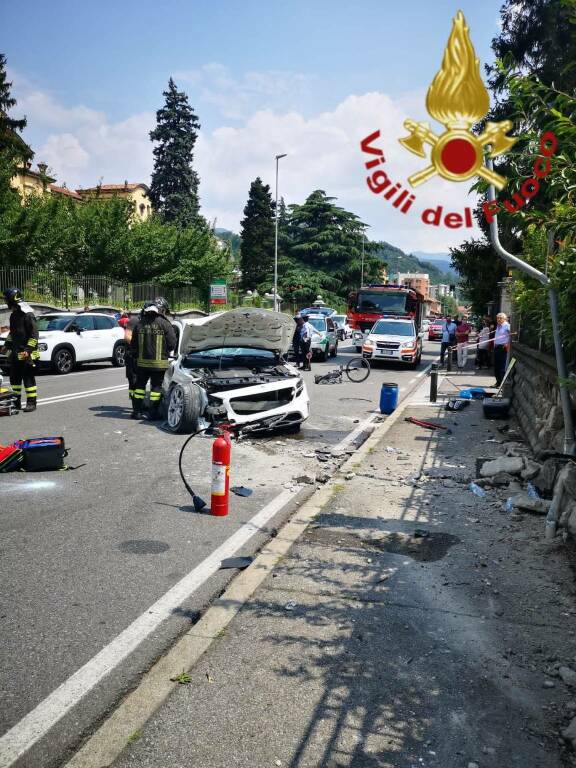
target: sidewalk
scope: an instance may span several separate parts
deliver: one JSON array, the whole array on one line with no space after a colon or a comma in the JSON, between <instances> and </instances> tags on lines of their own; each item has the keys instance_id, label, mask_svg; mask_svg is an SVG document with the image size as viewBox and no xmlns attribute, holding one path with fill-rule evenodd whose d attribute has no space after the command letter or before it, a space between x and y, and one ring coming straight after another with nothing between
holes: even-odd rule
<instances>
[{"instance_id":1,"label":"sidewalk","mask_svg":"<svg viewBox=\"0 0 576 768\"><path fill-rule=\"evenodd\" d=\"M505 490L487 489L487 498L478 498L467 487L476 474L474 458L503 452L499 423L484 420L479 402L455 414L426 403L427 381L381 440L373 439L362 460L334 480L328 504L190 672L191 683L180 685L114 762L115 768L266 768L273 765L294 768L428 768L558 768L575 763L558 733L576 709L572 691L558 676L559 665L574 666L574 584L563 543L544 543L544 517L504 512ZM449 377L460 385L488 385L494 379L467 372ZM436 421L451 429L432 432L404 421L407 416ZM440 392L456 392L443 380Z\"/></svg>"}]
</instances>

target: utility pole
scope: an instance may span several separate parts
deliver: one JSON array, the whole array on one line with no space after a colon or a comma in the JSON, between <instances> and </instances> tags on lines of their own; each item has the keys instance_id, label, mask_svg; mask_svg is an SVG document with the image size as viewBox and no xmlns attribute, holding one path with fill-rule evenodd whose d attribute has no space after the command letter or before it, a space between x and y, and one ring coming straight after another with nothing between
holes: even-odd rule
<instances>
[{"instance_id":1,"label":"utility pole","mask_svg":"<svg viewBox=\"0 0 576 768\"><path fill-rule=\"evenodd\" d=\"M287 156L287 154L280 154L275 156L276 164L275 187L275 242L274 265L273 305L274 311L278 311L278 232L278 176L279 160Z\"/></svg>"}]
</instances>

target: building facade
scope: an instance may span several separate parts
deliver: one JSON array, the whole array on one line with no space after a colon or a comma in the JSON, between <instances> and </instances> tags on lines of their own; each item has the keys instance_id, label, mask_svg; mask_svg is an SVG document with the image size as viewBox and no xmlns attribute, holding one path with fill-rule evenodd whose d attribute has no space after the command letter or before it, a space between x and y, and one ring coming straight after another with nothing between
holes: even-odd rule
<instances>
[{"instance_id":1,"label":"building facade","mask_svg":"<svg viewBox=\"0 0 576 768\"><path fill-rule=\"evenodd\" d=\"M398 273L397 280L397 284L412 288L425 297L429 295L430 282L428 273Z\"/></svg>"},{"instance_id":2,"label":"building facade","mask_svg":"<svg viewBox=\"0 0 576 768\"><path fill-rule=\"evenodd\" d=\"M83 189L77 189L76 192L84 199L96 198L104 201L111 199L116 196L122 198L127 199L135 205L135 214L142 220L146 220L152 214L152 207L149 195L149 190L148 186L142 183L129 183L125 180L124 184L103 184L96 187Z\"/></svg>"}]
</instances>

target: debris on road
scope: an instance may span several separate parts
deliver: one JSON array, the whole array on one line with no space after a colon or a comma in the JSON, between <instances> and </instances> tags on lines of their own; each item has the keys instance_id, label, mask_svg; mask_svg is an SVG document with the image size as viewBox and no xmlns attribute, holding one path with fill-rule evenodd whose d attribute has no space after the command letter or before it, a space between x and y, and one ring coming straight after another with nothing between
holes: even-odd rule
<instances>
[{"instance_id":1,"label":"debris on road","mask_svg":"<svg viewBox=\"0 0 576 768\"><path fill-rule=\"evenodd\" d=\"M297 605L297 603L293 601L288 601L285 605L284 607L286 611L292 611L296 609Z\"/></svg>"},{"instance_id":2,"label":"debris on road","mask_svg":"<svg viewBox=\"0 0 576 768\"><path fill-rule=\"evenodd\" d=\"M252 495L253 491L252 489L242 486L235 486L230 488L230 491L236 495L242 497L248 497Z\"/></svg>"},{"instance_id":3,"label":"debris on road","mask_svg":"<svg viewBox=\"0 0 576 768\"><path fill-rule=\"evenodd\" d=\"M227 558L221 561L220 569L240 569L242 570L246 568L252 563L254 558L249 556L240 556L236 557Z\"/></svg>"},{"instance_id":4,"label":"debris on road","mask_svg":"<svg viewBox=\"0 0 576 768\"><path fill-rule=\"evenodd\" d=\"M485 498L487 495L486 491L475 483L471 482L469 485L469 490L476 496L480 498Z\"/></svg>"},{"instance_id":5,"label":"debris on road","mask_svg":"<svg viewBox=\"0 0 576 768\"><path fill-rule=\"evenodd\" d=\"M524 468L524 461L522 457L510 457L502 456L496 459L484 462L480 469L480 475L483 477L489 477L503 472L514 475L519 474Z\"/></svg>"}]
</instances>

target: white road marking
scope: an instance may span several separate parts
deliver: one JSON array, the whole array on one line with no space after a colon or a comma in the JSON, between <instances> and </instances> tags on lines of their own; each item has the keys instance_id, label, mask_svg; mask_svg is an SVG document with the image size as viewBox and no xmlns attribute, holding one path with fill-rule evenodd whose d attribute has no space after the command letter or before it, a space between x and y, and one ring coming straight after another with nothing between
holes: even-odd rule
<instances>
[{"instance_id":1,"label":"white road marking","mask_svg":"<svg viewBox=\"0 0 576 768\"><path fill-rule=\"evenodd\" d=\"M74 707L79 701L124 660L186 600L218 570L223 559L232 556L285 506L294 497L292 491L284 490L249 521L245 523L221 545L160 598L96 655L46 698L41 703L0 738L0 765L4 768L9 768Z\"/></svg>"},{"instance_id":2,"label":"white road marking","mask_svg":"<svg viewBox=\"0 0 576 768\"><path fill-rule=\"evenodd\" d=\"M89 397L116 391L127 390L127 383L92 390L88 390L81 392L58 395L46 398L41 398L38 400L38 404L45 405L63 402L80 398Z\"/></svg>"}]
</instances>

